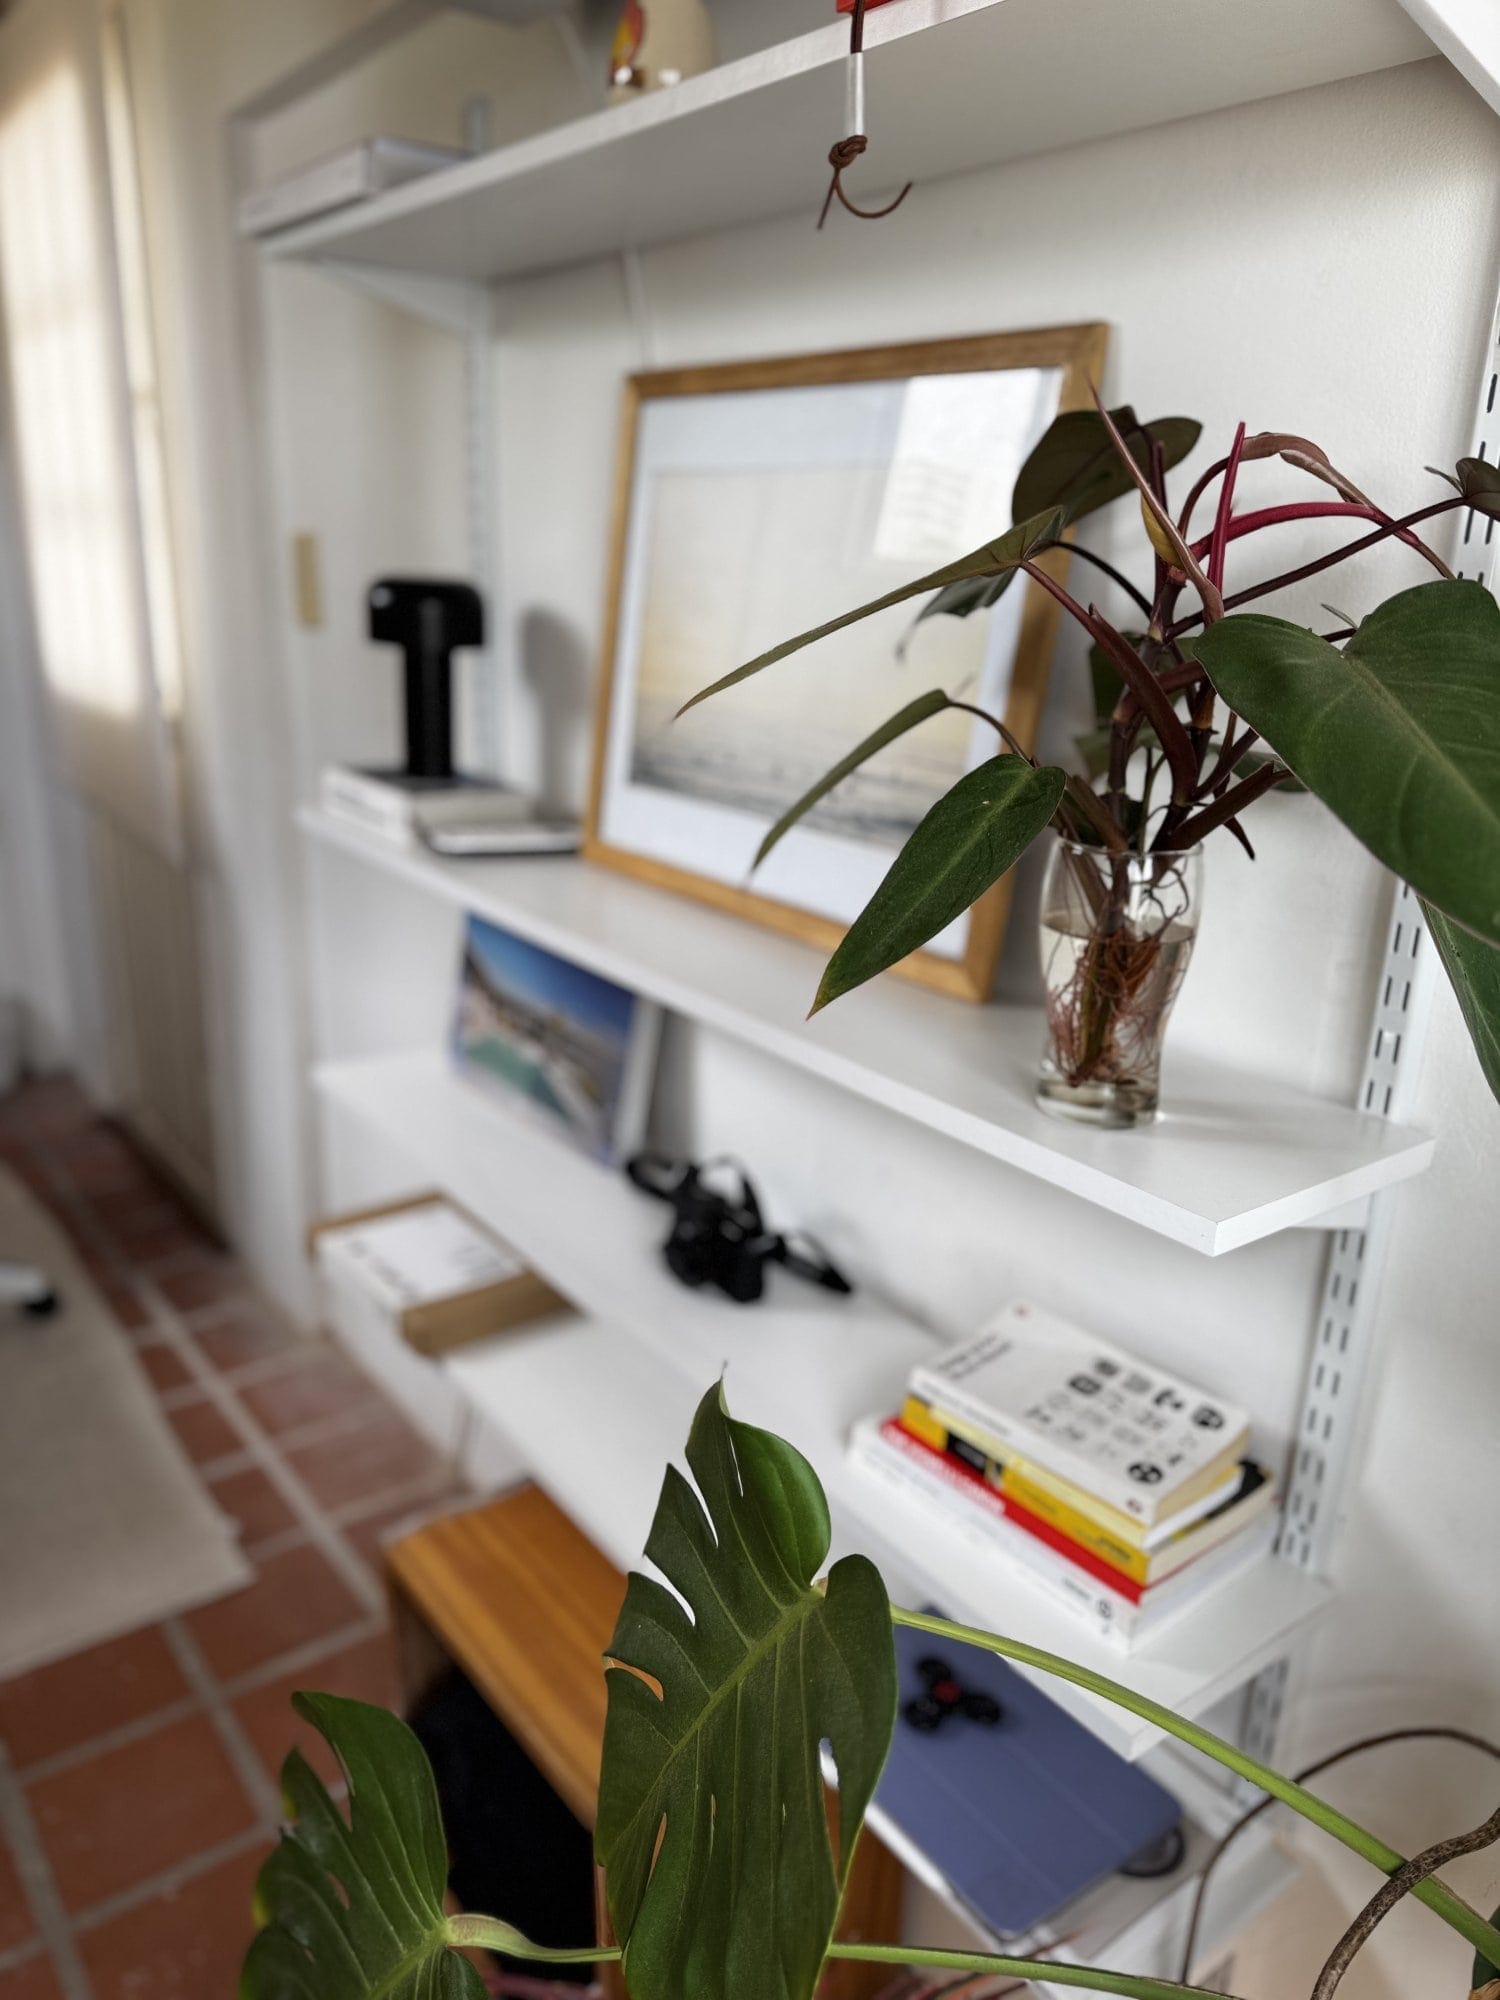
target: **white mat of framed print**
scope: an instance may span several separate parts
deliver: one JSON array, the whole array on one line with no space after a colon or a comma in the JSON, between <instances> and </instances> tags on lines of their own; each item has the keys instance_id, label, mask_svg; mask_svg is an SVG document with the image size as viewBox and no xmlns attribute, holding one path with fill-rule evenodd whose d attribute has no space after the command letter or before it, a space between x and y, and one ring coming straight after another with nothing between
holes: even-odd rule
<instances>
[{"instance_id":1,"label":"white mat of framed print","mask_svg":"<svg viewBox=\"0 0 1500 2000\"><path fill-rule=\"evenodd\" d=\"M832 635L675 720L682 704L711 681L784 639L875 598L999 535L1010 523L1010 491L1022 462L1058 411L1082 406L1102 365L1105 328L1088 326L637 376L628 383L606 657L586 854L830 949L866 902L924 813L962 774L1000 749L994 729L960 712L944 712L883 751L815 808L751 877L752 858L767 827L829 767L903 704L935 686L999 714L1029 748L1040 714L1058 607L1037 585L1014 586L988 614L914 622L918 598ZM925 983L974 999L989 996L1009 902L1008 880L899 969Z\"/></svg>"}]
</instances>

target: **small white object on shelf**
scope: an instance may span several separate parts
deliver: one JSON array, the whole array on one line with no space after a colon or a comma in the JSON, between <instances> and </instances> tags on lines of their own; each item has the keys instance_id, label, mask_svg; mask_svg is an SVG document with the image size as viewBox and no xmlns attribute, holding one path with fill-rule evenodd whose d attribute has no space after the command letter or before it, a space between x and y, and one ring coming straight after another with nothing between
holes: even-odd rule
<instances>
[{"instance_id":1,"label":"small white object on shelf","mask_svg":"<svg viewBox=\"0 0 1500 2000\"><path fill-rule=\"evenodd\" d=\"M300 169L267 188L256 190L242 197L237 208L236 223L241 236L260 237L323 216L458 163L470 156L459 150L388 137L372 137Z\"/></svg>"},{"instance_id":2,"label":"small white object on shelf","mask_svg":"<svg viewBox=\"0 0 1500 2000\"><path fill-rule=\"evenodd\" d=\"M402 769L363 767L336 764L325 767L319 784L323 809L340 822L398 846L411 847L458 831L498 833L531 825L536 817L535 803L528 795L487 780L463 776L439 779L414 777Z\"/></svg>"}]
</instances>

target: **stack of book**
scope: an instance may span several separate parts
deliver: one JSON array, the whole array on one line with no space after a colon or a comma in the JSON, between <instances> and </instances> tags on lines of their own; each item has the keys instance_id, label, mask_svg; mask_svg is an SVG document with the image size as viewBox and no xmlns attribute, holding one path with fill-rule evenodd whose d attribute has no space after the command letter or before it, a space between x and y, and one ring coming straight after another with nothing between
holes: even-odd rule
<instances>
[{"instance_id":1,"label":"stack of book","mask_svg":"<svg viewBox=\"0 0 1500 2000\"><path fill-rule=\"evenodd\" d=\"M1246 1413L1035 1307L1010 1305L975 1338L913 1369L901 1412L857 1425L850 1449L854 1465L927 1511L929 1519L1006 1557L1109 1640L1125 1649L1139 1643L1267 1552L1276 1532L1273 1480L1250 1455Z\"/></svg>"}]
</instances>

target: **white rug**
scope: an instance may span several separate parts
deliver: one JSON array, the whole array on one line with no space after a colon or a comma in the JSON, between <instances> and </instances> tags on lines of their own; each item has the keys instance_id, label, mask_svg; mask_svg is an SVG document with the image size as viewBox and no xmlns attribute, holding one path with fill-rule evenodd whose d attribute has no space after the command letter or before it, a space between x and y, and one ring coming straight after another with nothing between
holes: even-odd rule
<instances>
[{"instance_id":1,"label":"white rug","mask_svg":"<svg viewBox=\"0 0 1500 2000\"><path fill-rule=\"evenodd\" d=\"M0 1305L0 1679L24 1671L243 1587L252 1577L228 1519L216 1508L167 1422L125 1335L112 1318L59 1227L12 1175L0 1169L0 1255L45 1268L63 1301L52 1318L34 1319Z\"/></svg>"}]
</instances>

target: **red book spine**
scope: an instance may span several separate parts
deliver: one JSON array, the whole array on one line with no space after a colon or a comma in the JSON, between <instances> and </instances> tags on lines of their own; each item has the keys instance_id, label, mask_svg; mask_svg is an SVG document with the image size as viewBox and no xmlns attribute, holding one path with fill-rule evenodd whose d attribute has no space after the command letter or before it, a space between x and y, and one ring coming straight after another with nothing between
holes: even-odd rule
<instances>
[{"instance_id":1,"label":"red book spine","mask_svg":"<svg viewBox=\"0 0 1500 2000\"><path fill-rule=\"evenodd\" d=\"M902 1450L919 1453L996 1516L1028 1534L1111 1591L1135 1605L1141 1603L1146 1588L1009 1497L1000 1493L975 1469L939 1450L892 1418L881 1427L884 1434Z\"/></svg>"}]
</instances>

